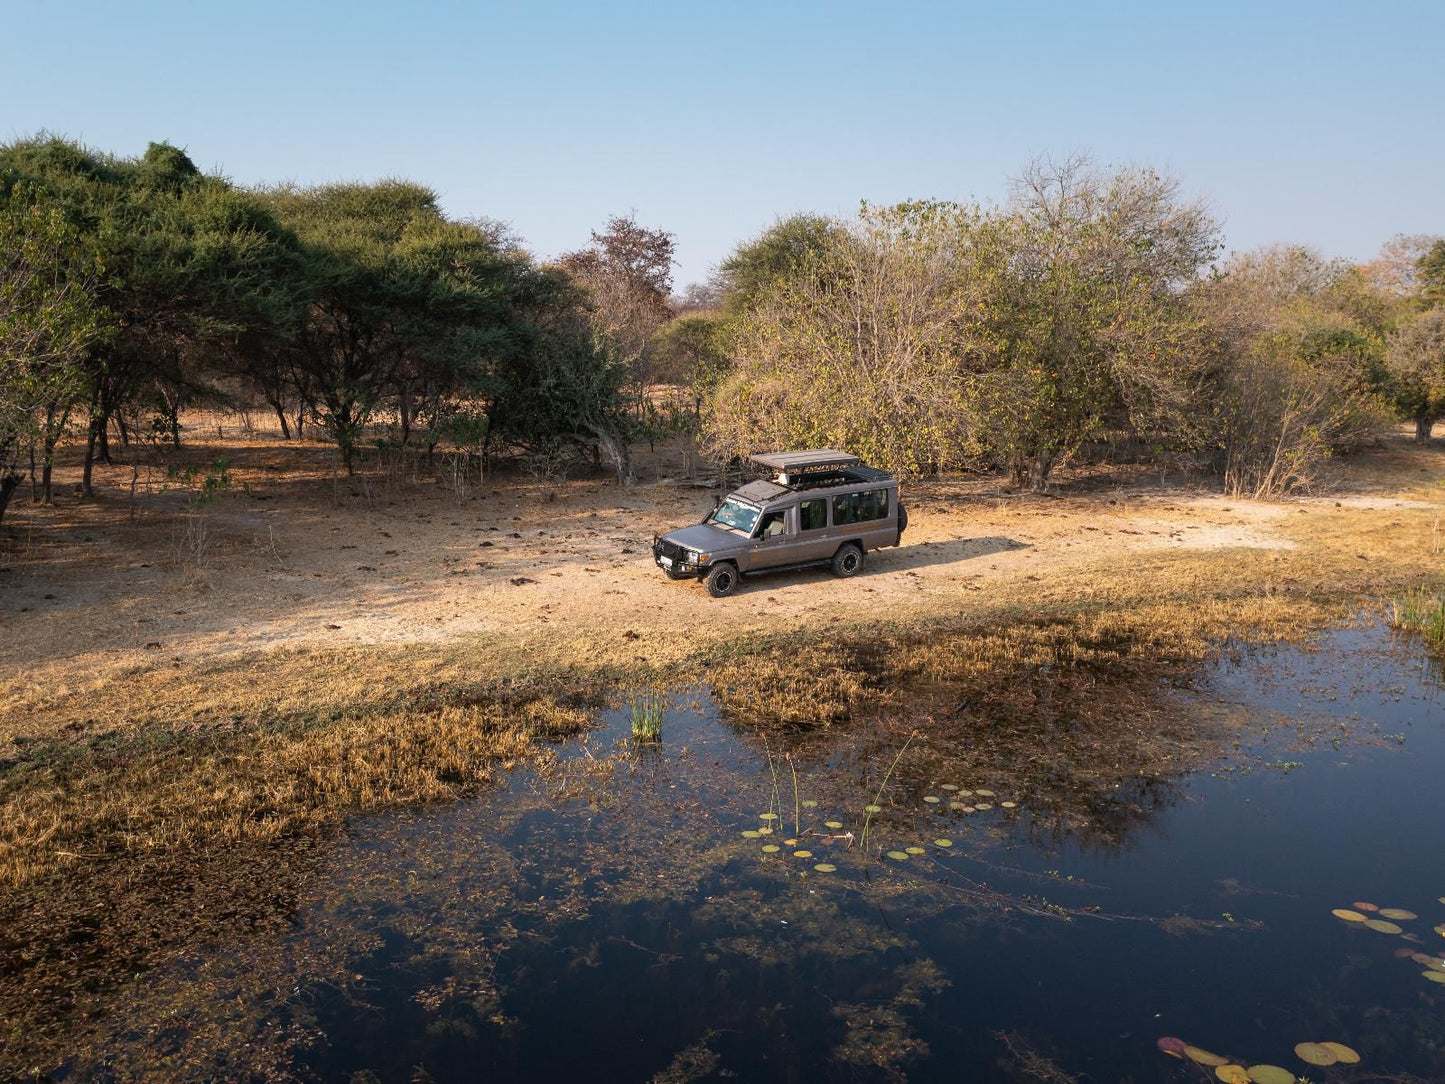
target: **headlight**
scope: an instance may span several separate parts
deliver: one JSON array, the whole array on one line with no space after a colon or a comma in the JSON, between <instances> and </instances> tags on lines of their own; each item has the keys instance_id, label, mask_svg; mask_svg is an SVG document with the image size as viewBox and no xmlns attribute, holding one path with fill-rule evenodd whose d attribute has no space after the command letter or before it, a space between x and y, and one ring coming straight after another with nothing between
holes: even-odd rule
<instances>
[{"instance_id":1,"label":"headlight","mask_svg":"<svg viewBox=\"0 0 1445 1084\"><path fill-rule=\"evenodd\" d=\"M695 551L688 551L688 557L690 562L698 564L706 563L711 555Z\"/></svg>"}]
</instances>

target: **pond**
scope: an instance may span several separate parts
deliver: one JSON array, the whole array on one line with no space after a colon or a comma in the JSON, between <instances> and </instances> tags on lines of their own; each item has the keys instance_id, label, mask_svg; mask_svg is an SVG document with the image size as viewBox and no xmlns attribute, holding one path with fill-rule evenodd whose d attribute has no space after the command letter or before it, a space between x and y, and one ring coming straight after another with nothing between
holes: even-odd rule
<instances>
[{"instance_id":1,"label":"pond","mask_svg":"<svg viewBox=\"0 0 1445 1084\"><path fill-rule=\"evenodd\" d=\"M171 982L190 991L187 1011L130 1038L199 1057L198 1035L213 1031L205 1073L330 1080L1156 1081L1218 1079L1205 1051L1243 1066L1273 1065L1315 1081L1445 1079L1445 950L1444 706L1439 673L1411 644L1369 625L1333 633L1306 647L1234 652L1204 670L1189 689L1161 689L1176 710L1200 713L1221 737L1211 769L1135 779L1063 819L987 778L958 778L918 750L861 728L788 748L727 724L702 693L668 702L658 742L634 743L627 708L608 715L606 726L480 800L367 819L327 859L290 931L154 979L155 997Z\"/></svg>"}]
</instances>

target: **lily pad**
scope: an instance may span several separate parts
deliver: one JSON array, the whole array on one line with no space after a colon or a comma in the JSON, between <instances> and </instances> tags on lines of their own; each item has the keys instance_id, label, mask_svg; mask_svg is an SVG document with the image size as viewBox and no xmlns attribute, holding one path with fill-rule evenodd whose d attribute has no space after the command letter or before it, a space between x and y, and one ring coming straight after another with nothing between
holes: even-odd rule
<instances>
[{"instance_id":1,"label":"lily pad","mask_svg":"<svg viewBox=\"0 0 1445 1084\"><path fill-rule=\"evenodd\" d=\"M816 863L813 868L818 872L827 873L835 872L837 869L836 865L829 863Z\"/></svg>"},{"instance_id":2,"label":"lily pad","mask_svg":"<svg viewBox=\"0 0 1445 1084\"><path fill-rule=\"evenodd\" d=\"M1215 1070L1216 1076L1227 1084L1250 1084L1250 1077L1248 1071L1243 1067L1236 1064L1221 1064Z\"/></svg>"},{"instance_id":3,"label":"lily pad","mask_svg":"<svg viewBox=\"0 0 1445 1084\"><path fill-rule=\"evenodd\" d=\"M992 808L992 804L985 802L977 802L974 808L979 811L984 811Z\"/></svg>"},{"instance_id":4,"label":"lily pad","mask_svg":"<svg viewBox=\"0 0 1445 1084\"><path fill-rule=\"evenodd\" d=\"M1356 1064L1361 1060L1359 1055L1354 1049L1341 1043L1329 1041L1318 1044L1335 1055L1337 1062L1344 1064Z\"/></svg>"},{"instance_id":5,"label":"lily pad","mask_svg":"<svg viewBox=\"0 0 1445 1084\"><path fill-rule=\"evenodd\" d=\"M964 802L958 801L949 802L949 809L955 811L962 811L969 808Z\"/></svg>"},{"instance_id":6,"label":"lily pad","mask_svg":"<svg viewBox=\"0 0 1445 1084\"><path fill-rule=\"evenodd\" d=\"M1420 972L1427 980L1441 984L1445 984L1445 972L1427 969Z\"/></svg>"},{"instance_id":7,"label":"lily pad","mask_svg":"<svg viewBox=\"0 0 1445 1084\"><path fill-rule=\"evenodd\" d=\"M799 849L794 852L794 857L804 859L813 857L813 852L805 849Z\"/></svg>"},{"instance_id":8,"label":"lily pad","mask_svg":"<svg viewBox=\"0 0 1445 1084\"><path fill-rule=\"evenodd\" d=\"M957 784L947 783L941 785L941 789L948 791L956 791L960 789Z\"/></svg>"},{"instance_id":9,"label":"lily pad","mask_svg":"<svg viewBox=\"0 0 1445 1084\"><path fill-rule=\"evenodd\" d=\"M781 848L775 844L767 844L761 848L763 853L777 853Z\"/></svg>"},{"instance_id":10,"label":"lily pad","mask_svg":"<svg viewBox=\"0 0 1445 1084\"><path fill-rule=\"evenodd\" d=\"M1445 937L1445 924L1441 924L1433 927L1433 931Z\"/></svg>"},{"instance_id":11,"label":"lily pad","mask_svg":"<svg viewBox=\"0 0 1445 1084\"><path fill-rule=\"evenodd\" d=\"M958 792L959 796L964 797L971 797L974 795L974 791L966 789L960 789Z\"/></svg>"},{"instance_id":12,"label":"lily pad","mask_svg":"<svg viewBox=\"0 0 1445 1084\"><path fill-rule=\"evenodd\" d=\"M1183 1052L1186 1057L1200 1065L1219 1067L1229 1064L1229 1059L1191 1045L1186 1045Z\"/></svg>"},{"instance_id":13,"label":"lily pad","mask_svg":"<svg viewBox=\"0 0 1445 1084\"><path fill-rule=\"evenodd\" d=\"M1004 809L1013 809L1017 807L1017 803L1013 801L1004 801L1000 803L1000 807Z\"/></svg>"},{"instance_id":14,"label":"lily pad","mask_svg":"<svg viewBox=\"0 0 1445 1084\"><path fill-rule=\"evenodd\" d=\"M744 830L741 834L744 838L755 839L760 837L761 833L757 830Z\"/></svg>"},{"instance_id":15,"label":"lily pad","mask_svg":"<svg viewBox=\"0 0 1445 1084\"><path fill-rule=\"evenodd\" d=\"M1260 1064L1247 1068L1248 1079L1256 1084L1295 1084L1296 1078L1294 1073L1284 1068L1268 1064Z\"/></svg>"},{"instance_id":16,"label":"lily pad","mask_svg":"<svg viewBox=\"0 0 1445 1084\"><path fill-rule=\"evenodd\" d=\"M953 842L951 839L943 838L938 838L933 841L935 846L942 848L948 848L953 846Z\"/></svg>"},{"instance_id":17,"label":"lily pad","mask_svg":"<svg viewBox=\"0 0 1445 1084\"><path fill-rule=\"evenodd\" d=\"M908 861L909 855L903 851L894 850L886 852L888 857L898 861Z\"/></svg>"},{"instance_id":18,"label":"lily pad","mask_svg":"<svg viewBox=\"0 0 1445 1084\"><path fill-rule=\"evenodd\" d=\"M905 852L911 855L920 855L926 853L926 849L915 845L904 848Z\"/></svg>"},{"instance_id":19,"label":"lily pad","mask_svg":"<svg viewBox=\"0 0 1445 1084\"><path fill-rule=\"evenodd\" d=\"M1335 909L1331 912L1334 916L1345 921L1362 923L1366 921L1365 915L1353 910L1340 908Z\"/></svg>"},{"instance_id":20,"label":"lily pad","mask_svg":"<svg viewBox=\"0 0 1445 1084\"><path fill-rule=\"evenodd\" d=\"M796 839L783 839L783 845L788 846L797 846L798 840Z\"/></svg>"},{"instance_id":21,"label":"lily pad","mask_svg":"<svg viewBox=\"0 0 1445 1084\"><path fill-rule=\"evenodd\" d=\"M844 826L842 822L834 820L824 821L824 826L831 829L840 829Z\"/></svg>"},{"instance_id":22,"label":"lily pad","mask_svg":"<svg viewBox=\"0 0 1445 1084\"><path fill-rule=\"evenodd\" d=\"M775 830L771 827L764 826L756 830L759 835L771 835Z\"/></svg>"},{"instance_id":23,"label":"lily pad","mask_svg":"<svg viewBox=\"0 0 1445 1084\"><path fill-rule=\"evenodd\" d=\"M1392 920L1405 921L1418 918L1417 914L1408 910L1399 908L1384 908L1379 911L1379 915L1383 918Z\"/></svg>"},{"instance_id":24,"label":"lily pad","mask_svg":"<svg viewBox=\"0 0 1445 1084\"><path fill-rule=\"evenodd\" d=\"M817 800L809 799L804 799L801 804L805 808L816 808L819 804Z\"/></svg>"},{"instance_id":25,"label":"lily pad","mask_svg":"<svg viewBox=\"0 0 1445 1084\"><path fill-rule=\"evenodd\" d=\"M1338 1061L1337 1056L1330 1050L1322 1044L1313 1042L1298 1043L1294 1048L1296 1055L1309 1064L1322 1067L1334 1064Z\"/></svg>"},{"instance_id":26,"label":"lily pad","mask_svg":"<svg viewBox=\"0 0 1445 1084\"><path fill-rule=\"evenodd\" d=\"M1365 921L1365 926L1378 932L1389 934L1399 934L1403 932L1401 927L1391 922L1386 921L1382 919L1370 919Z\"/></svg>"},{"instance_id":27,"label":"lily pad","mask_svg":"<svg viewBox=\"0 0 1445 1084\"><path fill-rule=\"evenodd\" d=\"M926 795L923 799L924 803L936 804L942 800L937 796L931 795Z\"/></svg>"},{"instance_id":28,"label":"lily pad","mask_svg":"<svg viewBox=\"0 0 1445 1084\"><path fill-rule=\"evenodd\" d=\"M1159 1050L1174 1057L1182 1057L1187 1044L1182 1039L1170 1036L1165 1036L1156 1040L1156 1044Z\"/></svg>"},{"instance_id":29,"label":"lily pad","mask_svg":"<svg viewBox=\"0 0 1445 1084\"><path fill-rule=\"evenodd\" d=\"M771 812L767 812L759 814L760 819L766 821L774 821L779 819L779 815Z\"/></svg>"},{"instance_id":30,"label":"lily pad","mask_svg":"<svg viewBox=\"0 0 1445 1084\"><path fill-rule=\"evenodd\" d=\"M864 807L866 812L872 814L880 813L882 811L880 806L871 804Z\"/></svg>"},{"instance_id":31,"label":"lily pad","mask_svg":"<svg viewBox=\"0 0 1445 1084\"><path fill-rule=\"evenodd\" d=\"M1357 910L1367 912L1377 912L1380 908L1372 903L1356 901L1351 905Z\"/></svg>"}]
</instances>

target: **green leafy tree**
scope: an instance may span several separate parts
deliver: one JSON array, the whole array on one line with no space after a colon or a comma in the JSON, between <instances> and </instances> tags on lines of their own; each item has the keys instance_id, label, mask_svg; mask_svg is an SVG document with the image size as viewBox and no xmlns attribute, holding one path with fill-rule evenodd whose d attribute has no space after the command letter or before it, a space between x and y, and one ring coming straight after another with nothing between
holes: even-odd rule
<instances>
[{"instance_id":1,"label":"green leafy tree","mask_svg":"<svg viewBox=\"0 0 1445 1084\"><path fill-rule=\"evenodd\" d=\"M714 276L726 312L737 313L767 295L776 284L789 281L801 274L814 273L820 257L832 250L846 235L846 228L835 219L804 212L780 219L757 237L738 246L719 266Z\"/></svg>"},{"instance_id":2,"label":"green leafy tree","mask_svg":"<svg viewBox=\"0 0 1445 1084\"><path fill-rule=\"evenodd\" d=\"M1427 305L1445 304L1445 239L1436 238L1430 246L1418 259L1416 280L1420 299Z\"/></svg>"},{"instance_id":3,"label":"green leafy tree","mask_svg":"<svg viewBox=\"0 0 1445 1084\"><path fill-rule=\"evenodd\" d=\"M19 461L21 449L40 440L51 446L84 388L83 358L99 342L104 330L104 314L95 299L101 268L64 212L31 187L0 174L0 518L23 476Z\"/></svg>"},{"instance_id":4,"label":"green leafy tree","mask_svg":"<svg viewBox=\"0 0 1445 1084\"><path fill-rule=\"evenodd\" d=\"M1156 444L1188 439L1196 365L1193 351L1198 324L1180 297L1218 250L1218 227L1203 204L1181 200L1178 182L1148 170L1128 169L1105 175L1078 157L1060 163L1037 161L1016 181L1010 211L987 226L979 260L984 293L976 343L965 358L976 438L990 456L1008 468L1016 484L1042 490L1053 471L1108 425L1121 426Z\"/></svg>"},{"instance_id":5,"label":"green leafy tree","mask_svg":"<svg viewBox=\"0 0 1445 1084\"><path fill-rule=\"evenodd\" d=\"M1445 417L1445 305L1420 314L1402 325L1389 340L1387 358L1394 400L1403 413L1415 423L1415 439L1420 442L1429 441L1434 424Z\"/></svg>"}]
</instances>

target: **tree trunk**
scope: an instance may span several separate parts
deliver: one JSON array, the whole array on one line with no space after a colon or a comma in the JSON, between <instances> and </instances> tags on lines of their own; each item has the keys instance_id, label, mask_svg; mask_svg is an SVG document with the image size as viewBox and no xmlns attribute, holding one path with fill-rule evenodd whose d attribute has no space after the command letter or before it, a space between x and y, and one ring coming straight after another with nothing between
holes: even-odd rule
<instances>
[{"instance_id":1,"label":"tree trunk","mask_svg":"<svg viewBox=\"0 0 1445 1084\"><path fill-rule=\"evenodd\" d=\"M82 487L82 492L85 497L94 498L94 493L92 481L98 435L98 430L103 433L105 426L104 415L98 417L93 415L89 421L86 450L83 464Z\"/></svg>"},{"instance_id":2,"label":"tree trunk","mask_svg":"<svg viewBox=\"0 0 1445 1084\"><path fill-rule=\"evenodd\" d=\"M2 520L13 493L23 479L23 473L9 469L0 478L0 520Z\"/></svg>"},{"instance_id":3,"label":"tree trunk","mask_svg":"<svg viewBox=\"0 0 1445 1084\"><path fill-rule=\"evenodd\" d=\"M401 444L404 448L408 443L411 431L412 417L412 409L411 398L407 387L403 384L398 390L398 410L400 426ZM430 449L427 456L430 464Z\"/></svg>"},{"instance_id":4,"label":"tree trunk","mask_svg":"<svg viewBox=\"0 0 1445 1084\"><path fill-rule=\"evenodd\" d=\"M1415 440L1420 443L1426 443L1430 441L1435 419L1431 416L1423 416L1417 415L1415 419L1416 429Z\"/></svg>"},{"instance_id":5,"label":"tree trunk","mask_svg":"<svg viewBox=\"0 0 1445 1084\"><path fill-rule=\"evenodd\" d=\"M291 440L291 433L286 414L282 403L277 399L268 399L279 421L283 439L287 440Z\"/></svg>"},{"instance_id":6,"label":"tree trunk","mask_svg":"<svg viewBox=\"0 0 1445 1084\"><path fill-rule=\"evenodd\" d=\"M109 451L108 428L108 413L103 412L99 420L99 427L94 429L93 433L97 447L96 454L100 460L109 465L113 462Z\"/></svg>"},{"instance_id":7,"label":"tree trunk","mask_svg":"<svg viewBox=\"0 0 1445 1084\"><path fill-rule=\"evenodd\" d=\"M122 413L116 412L115 419L117 428L122 446L128 449L130 445L129 430Z\"/></svg>"},{"instance_id":8,"label":"tree trunk","mask_svg":"<svg viewBox=\"0 0 1445 1084\"><path fill-rule=\"evenodd\" d=\"M587 423L584 427L597 441L613 462L617 470L619 484L625 486L634 485L635 479L630 462L630 455L626 444L604 426L599 424Z\"/></svg>"},{"instance_id":9,"label":"tree trunk","mask_svg":"<svg viewBox=\"0 0 1445 1084\"><path fill-rule=\"evenodd\" d=\"M1047 490L1049 478L1054 461L1053 453L1038 453L1029 459L1027 481L1029 490L1036 493L1042 493Z\"/></svg>"},{"instance_id":10,"label":"tree trunk","mask_svg":"<svg viewBox=\"0 0 1445 1084\"><path fill-rule=\"evenodd\" d=\"M37 474L37 468L35 442L32 438L29 445L29 473L32 497L32 503L39 503L40 495Z\"/></svg>"}]
</instances>

